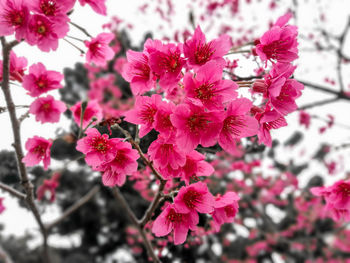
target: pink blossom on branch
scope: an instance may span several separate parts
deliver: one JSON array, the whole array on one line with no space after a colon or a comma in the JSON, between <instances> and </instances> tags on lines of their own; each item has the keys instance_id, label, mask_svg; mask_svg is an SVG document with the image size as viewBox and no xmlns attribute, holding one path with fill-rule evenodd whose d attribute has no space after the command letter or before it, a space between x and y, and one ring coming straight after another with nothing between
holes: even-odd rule
<instances>
[{"instance_id":1,"label":"pink blossom on branch","mask_svg":"<svg viewBox=\"0 0 350 263\"><path fill-rule=\"evenodd\" d=\"M61 82L64 76L60 73L55 71L48 71L43 64L39 62L39 63L32 65L29 69L29 74L24 76L23 81L23 87L29 92L28 94L33 97L36 97L51 90L58 89L62 88Z\"/></svg>"},{"instance_id":2,"label":"pink blossom on branch","mask_svg":"<svg viewBox=\"0 0 350 263\"><path fill-rule=\"evenodd\" d=\"M130 86L132 91L134 95L141 95L146 92L156 87L156 76L154 76L151 70L149 63L149 54L146 52L139 52L128 50L126 54L128 63L124 66L122 74L126 81L130 82Z\"/></svg>"},{"instance_id":3,"label":"pink blossom on branch","mask_svg":"<svg viewBox=\"0 0 350 263\"><path fill-rule=\"evenodd\" d=\"M158 237L165 236L173 231L174 240L174 244L177 245L184 243L186 241L187 235L189 229L195 230L199 220L198 214L195 212L186 213L186 214L178 212L173 204L167 204L162 212L156 219L153 223L152 232Z\"/></svg>"},{"instance_id":4,"label":"pink blossom on branch","mask_svg":"<svg viewBox=\"0 0 350 263\"><path fill-rule=\"evenodd\" d=\"M50 164L50 151L52 144L52 140L48 140L38 136L34 136L33 138L29 138L26 143L25 147L28 152L22 160L23 163L28 167L34 166L38 164L42 161L43 161L45 171L46 170Z\"/></svg>"},{"instance_id":5,"label":"pink blossom on branch","mask_svg":"<svg viewBox=\"0 0 350 263\"><path fill-rule=\"evenodd\" d=\"M214 211L214 198L211 193L210 193L206 184L202 182L196 182L198 183L191 184L187 186L181 187L174 201L175 206L178 212L184 213L188 213L194 211L201 213L210 213Z\"/></svg>"},{"instance_id":6,"label":"pink blossom on branch","mask_svg":"<svg viewBox=\"0 0 350 263\"><path fill-rule=\"evenodd\" d=\"M287 13L287 14L279 18L272 28L265 33L260 39L258 44L256 46L256 52L263 61L269 60L274 62L278 61L279 62L287 63L292 61L298 58L298 55L297 44L298 46L297 37L298 34L296 26L286 25L286 24L292 16L291 13Z\"/></svg>"},{"instance_id":7,"label":"pink blossom on branch","mask_svg":"<svg viewBox=\"0 0 350 263\"><path fill-rule=\"evenodd\" d=\"M79 2L83 7L86 4L90 5L93 10L97 13L103 15L107 15L107 9L105 4L106 0L79 0Z\"/></svg>"},{"instance_id":8,"label":"pink blossom on branch","mask_svg":"<svg viewBox=\"0 0 350 263\"><path fill-rule=\"evenodd\" d=\"M217 141L218 136L222 126L222 121L223 119L222 112L216 111L206 112L203 106L188 102L189 103L184 103L177 106L174 112L170 117L172 124L177 128L176 141L177 144L182 147L183 151L188 153L194 149L200 144L205 147L213 146Z\"/></svg>"},{"instance_id":9,"label":"pink blossom on branch","mask_svg":"<svg viewBox=\"0 0 350 263\"><path fill-rule=\"evenodd\" d=\"M93 128L89 128L85 131L87 136L79 140L78 140L76 148L79 151L85 154L85 160L87 164L95 168L103 164L103 163L112 161L116 155L118 150L117 146L121 139L116 138L112 139L109 139L107 134L101 135L97 129Z\"/></svg>"},{"instance_id":10,"label":"pink blossom on branch","mask_svg":"<svg viewBox=\"0 0 350 263\"><path fill-rule=\"evenodd\" d=\"M245 98L240 98L231 102L228 107L226 112L226 116L224 120L222 129L219 136L219 142L220 146L226 151L234 155L237 151L235 142L241 138L246 137L252 136L257 134L259 126L258 121L254 118L248 115L252 106L252 102Z\"/></svg>"},{"instance_id":11,"label":"pink blossom on branch","mask_svg":"<svg viewBox=\"0 0 350 263\"><path fill-rule=\"evenodd\" d=\"M215 61L210 61L203 66L199 67L195 74L195 78L191 73L187 73L184 78L184 89L188 97L198 100L202 103L204 107L210 110L223 110L224 106L223 103L230 101L237 97L237 93L235 90L239 87L236 83L231 80L223 80L222 76L224 65L223 63L220 64Z\"/></svg>"},{"instance_id":12,"label":"pink blossom on branch","mask_svg":"<svg viewBox=\"0 0 350 263\"><path fill-rule=\"evenodd\" d=\"M59 38L63 38L67 33L68 27L62 26L56 22L48 19L45 15L35 14L30 17L28 24L28 31L27 42L31 45L36 45L40 50L44 52L48 52L52 50L55 51L58 47L58 42Z\"/></svg>"},{"instance_id":13,"label":"pink blossom on branch","mask_svg":"<svg viewBox=\"0 0 350 263\"><path fill-rule=\"evenodd\" d=\"M10 54L10 80L21 82L23 81L23 77L26 70L27 64L28 63L26 58L24 57L17 57L14 51L11 51ZM0 81L2 80L3 68L2 66L0 68ZM0 64L1 66L2 64L2 60L0 60Z\"/></svg>"},{"instance_id":14,"label":"pink blossom on branch","mask_svg":"<svg viewBox=\"0 0 350 263\"><path fill-rule=\"evenodd\" d=\"M101 120L103 116L101 107L100 106L97 101L98 100L92 100L88 102L84 112L82 126L83 130L84 129L86 128L88 124L90 124L94 116L98 122L99 121ZM70 108L73 114L74 120L79 127L81 123L81 108L82 102L79 102Z\"/></svg>"},{"instance_id":15,"label":"pink blossom on branch","mask_svg":"<svg viewBox=\"0 0 350 263\"><path fill-rule=\"evenodd\" d=\"M201 30L200 25L196 29L192 38L186 41L183 48L184 50L185 57L188 58L187 63L190 67L195 69L205 64L210 61L215 61L221 64L225 63L223 56L228 53L232 45L231 44L230 37L227 35L223 35L219 38L211 41L207 43L205 36Z\"/></svg>"},{"instance_id":16,"label":"pink blossom on branch","mask_svg":"<svg viewBox=\"0 0 350 263\"><path fill-rule=\"evenodd\" d=\"M158 105L162 104L162 99L160 95L155 94L151 96L153 97L141 96L136 97L135 105L133 109L125 113L125 121L135 124L140 124L141 126L139 134L141 138L143 137L153 129L155 119L155 115L157 112Z\"/></svg>"},{"instance_id":17,"label":"pink blossom on branch","mask_svg":"<svg viewBox=\"0 0 350 263\"><path fill-rule=\"evenodd\" d=\"M46 97L44 97L36 99L31 105L29 111L31 114L35 115L36 119L36 121L40 121L42 123L50 122L51 123L59 122L60 116L66 109L66 108L65 104L61 101L57 100L55 100L53 96L49 95Z\"/></svg>"},{"instance_id":18,"label":"pink blossom on branch","mask_svg":"<svg viewBox=\"0 0 350 263\"><path fill-rule=\"evenodd\" d=\"M241 198L234 192L228 192L221 196L219 195L216 197L214 206L215 208L213 214L212 212L213 220L213 225L216 231L219 231L222 224L227 223L232 223L238 211L239 206L237 201Z\"/></svg>"},{"instance_id":19,"label":"pink blossom on branch","mask_svg":"<svg viewBox=\"0 0 350 263\"><path fill-rule=\"evenodd\" d=\"M331 186L327 187L314 187L310 189L313 194L317 196L321 196L325 198L326 204L325 211L330 213L333 219L337 221L342 220L340 219L350 220L350 181L346 181L340 180Z\"/></svg>"},{"instance_id":20,"label":"pink blossom on branch","mask_svg":"<svg viewBox=\"0 0 350 263\"><path fill-rule=\"evenodd\" d=\"M39 186L37 190L37 197L40 202L49 192L50 197L49 200L51 203L55 201L56 197L56 192L55 194L56 189L59 185L59 179L61 175L60 173L54 173L51 179L45 179L42 185Z\"/></svg>"},{"instance_id":21,"label":"pink blossom on branch","mask_svg":"<svg viewBox=\"0 0 350 263\"><path fill-rule=\"evenodd\" d=\"M4 36L11 35L15 32L16 41L20 41L27 38L27 29L29 17L30 16L28 8L24 0L0 0L0 36Z\"/></svg>"},{"instance_id":22,"label":"pink blossom on branch","mask_svg":"<svg viewBox=\"0 0 350 263\"><path fill-rule=\"evenodd\" d=\"M178 147L175 143L175 139L169 139L159 136L157 140L154 140L151 144L148 149L148 154L156 166L160 168L164 168L169 165L173 169L177 169L180 167L184 166L186 162L186 158L184 154Z\"/></svg>"},{"instance_id":23,"label":"pink blossom on branch","mask_svg":"<svg viewBox=\"0 0 350 263\"><path fill-rule=\"evenodd\" d=\"M138 163L137 165L137 160L139 157L137 150L132 149L131 143L125 142L121 139L117 138L115 139L115 145L116 153L114 157L110 162L106 162L97 167L96 170L103 172L102 179L103 185L112 187L116 185L121 186L125 183L126 175L131 174L137 171Z\"/></svg>"},{"instance_id":24,"label":"pink blossom on branch","mask_svg":"<svg viewBox=\"0 0 350 263\"><path fill-rule=\"evenodd\" d=\"M181 44L176 45L171 43L169 44L163 44L159 41L155 40L152 45L148 46L147 50L149 53L149 63L152 70L159 79L159 83L160 87L169 92L177 86L179 81L181 78L181 70L185 64L185 60L182 56L182 48Z\"/></svg>"},{"instance_id":25,"label":"pink blossom on branch","mask_svg":"<svg viewBox=\"0 0 350 263\"><path fill-rule=\"evenodd\" d=\"M105 66L107 61L111 60L114 56L114 52L113 50L109 45L109 44L115 37L115 35L111 33L100 33L96 38L92 38L91 41L84 41L85 45L88 49L88 50L86 54L86 59L88 63L92 63L92 62L98 66Z\"/></svg>"}]
</instances>

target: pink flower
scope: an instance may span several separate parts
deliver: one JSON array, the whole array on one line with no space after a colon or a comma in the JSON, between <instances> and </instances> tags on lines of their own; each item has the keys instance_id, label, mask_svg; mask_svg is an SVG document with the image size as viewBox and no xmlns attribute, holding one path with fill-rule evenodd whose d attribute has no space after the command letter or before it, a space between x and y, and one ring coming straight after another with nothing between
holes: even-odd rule
<instances>
[{"instance_id":1,"label":"pink flower","mask_svg":"<svg viewBox=\"0 0 350 263\"><path fill-rule=\"evenodd\" d=\"M156 86L156 78L153 74L149 65L149 57L148 59L149 54L146 52L138 52L130 50L126 52L128 63L124 67L122 75L126 81L130 82L130 86L132 91L134 95L141 95L146 92L150 90Z\"/></svg>"},{"instance_id":2,"label":"pink flower","mask_svg":"<svg viewBox=\"0 0 350 263\"><path fill-rule=\"evenodd\" d=\"M54 173L54 174L51 179L47 180L46 178L43 183L43 184L38 187L37 192L37 197L40 202L43 199L47 192L49 192L50 196L50 198L49 200L51 203L55 201L56 197L55 191L56 189L59 185L59 179L61 175L58 173Z\"/></svg>"},{"instance_id":3,"label":"pink flower","mask_svg":"<svg viewBox=\"0 0 350 263\"><path fill-rule=\"evenodd\" d=\"M211 61L202 66L199 68L194 77L191 73L187 73L184 78L184 87L186 94L189 98L193 98L198 100L202 103L204 107L210 110L222 110L224 107L223 103L230 101L238 96L236 90L239 86L230 80L223 80L222 75L224 64L219 64L215 61Z\"/></svg>"},{"instance_id":4,"label":"pink flower","mask_svg":"<svg viewBox=\"0 0 350 263\"><path fill-rule=\"evenodd\" d=\"M181 145L182 149L187 153L191 151L196 148L198 144L200 144L205 147L213 146L217 141L218 136L222 126L222 121L223 117L221 112L215 111L209 112L205 111L204 107L189 102L177 106L174 112L170 117L172 123L177 129L176 141L178 145Z\"/></svg>"},{"instance_id":5,"label":"pink flower","mask_svg":"<svg viewBox=\"0 0 350 263\"><path fill-rule=\"evenodd\" d=\"M116 156L118 150L117 146L121 139L116 138L112 139L109 139L107 134L101 135L97 129L93 128L88 128L86 132L87 136L79 140L78 140L76 148L79 151L85 154L85 160L87 164L95 168L106 162L111 162Z\"/></svg>"},{"instance_id":6,"label":"pink flower","mask_svg":"<svg viewBox=\"0 0 350 263\"><path fill-rule=\"evenodd\" d=\"M55 100L53 96L49 95L47 97L39 98L34 101L31 105L29 111L30 113L35 115L36 117L36 121L40 121L42 123L48 122L52 123L59 122L60 116L66 109L66 108L65 104L61 101Z\"/></svg>"},{"instance_id":7,"label":"pink flower","mask_svg":"<svg viewBox=\"0 0 350 263\"><path fill-rule=\"evenodd\" d=\"M161 169L160 171L166 178L179 177L188 185L189 184L191 179L195 179L196 180L201 176L209 176L214 172L214 168L209 163L205 161L205 156L194 150L193 151L186 155L186 161L185 165L176 170L172 169L169 165L165 169Z\"/></svg>"},{"instance_id":8,"label":"pink flower","mask_svg":"<svg viewBox=\"0 0 350 263\"><path fill-rule=\"evenodd\" d=\"M165 236L169 234L169 233L173 231L174 239L174 244L177 245L184 243L186 241L187 235L189 229L195 230L197 224L199 220L197 212L192 212L185 214L178 212L173 204L167 204L165 208L162 212L156 219L153 224L152 228L152 232L158 237Z\"/></svg>"},{"instance_id":9,"label":"pink flower","mask_svg":"<svg viewBox=\"0 0 350 263\"><path fill-rule=\"evenodd\" d=\"M52 140L47 140L43 138L38 136L34 136L33 138L29 138L26 143L25 147L28 152L24 158L23 157L22 162L28 167L34 166L38 164L42 161L43 161L45 171L46 170L50 164L50 151L52 144Z\"/></svg>"},{"instance_id":10,"label":"pink flower","mask_svg":"<svg viewBox=\"0 0 350 263\"><path fill-rule=\"evenodd\" d=\"M193 36L191 39L187 40L183 48L184 50L185 57L188 58L187 63L189 66L195 69L198 67L203 65L210 61L215 60L221 64L226 63L222 57L227 54L231 47L231 43L229 35L223 35L219 38L211 41L207 43L205 36L201 30L200 26L198 26L195 31Z\"/></svg>"},{"instance_id":11,"label":"pink flower","mask_svg":"<svg viewBox=\"0 0 350 263\"><path fill-rule=\"evenodd\" d=\"M227 223L232 223L234 220L234 218L238 211L239 206L237 201L241 198L234 192L228 192L222 196L218 195L216 198L214 206L215 208L214 212L212 213L213 219L213 223L214 227L217 232L219 231L222 224Z\"/></svg>"},{"instance_id":12,"label":"pink flower","mask_svg":"<svg viewBox=\"0 0 350 263\"><path fill-rule=\"evenodd\" d=\"M267 146L271 147L272 143L272 139L270 134L270 130L273 129L277 129L281 127L287 126L287 123L285 119L281 114L274 110L270 110L268 107L265 112L257 114L256 117L260 123L260 127L258 132L259 144L263 143Z\"/></svg>"},{"instance_id":13,"label":"pink flower","mask_svg":"<svg viewBox=\"0 0 350 263\"><path fill-rule=\"evenodd\" d=\"M87 105L85 109L83 119L83 123L82 121L83 127L81 128L85 129L89 123L91 123L93 117L97 118L97 122L101 120L103 116L101 107L99 105L97 101L98 100L92 100L88 102L87 101ZM76 122L78 126L80 126L81 120L81 106L82 102L78 102L73 106L69 109L72 111L74 117L74 121Z\"/></svg>"},{"instance_id":14,"label":"pink flower","mask_svg":"<svg viewBox=\"0 0 350 263\"><path fill-rule=\"evenodd\" d=\"M132 149L131 145L127 142L123 142L122 139L116 138L115 147L117 151L115 157L109 162L103 163L96 169L103 172L102 179L103 185L112 187L116 185L121 186L125 183L126 177L127 174L131 174L137 171L138 164L136 160L140 157L137 150Z\"/></svg>"},{"instance_id":15,"label":"pink flower","mask_svg":"<svg viewBox=\"0 0 350 263\"><path fill-rule=\"evenodd\" d=\"M23 81L24 72L25 72L27 65L27 59L24 57L17 57L13 50L10 53L10 80L21 82ZM0 81L2 81L2 77L3 69L4 68L0 67ZM0 60L0 65L2 65L2 60Z\"/></svg>"},{"instance_id":16,"label":"pink flower","mask_svg":"<svg viewBox=\"0 0 350 263\"><path fill-rule=\"evenodd\" d=\"M269 60L281 62L286 63L290 62L298 58L298 52L297 47L298 43L296 38L298 33L297 31L297 27L288 25L285 25L291 17L291 12L281 17L280 17L273 27L265 33L260 39L260 43L256 47L256 52L263 61Z\"/></svg>"},{"instance_id":17,"label":"pink flower","mask_svg":"<svg viewBox=\"0 0 350 263\"><path fill-rule=\"evenodd\" d=\"M27 35L27 26L30 13L26 4L23 0L0 0L0 36L5 36L13 34L15 31L15 36L18 41L21 41L22 39L26 39Z\"/></svg>"},{"instance_id":18,"label":"pink flower","mask_svg":"<svg viewBox=\"0 0 350 263\"><path fill-rule=\"evenodd\" d=\"M0 199L0 214L3 213L6 208L3 204L3 202L4 198L2 196Z\"/></svg>"},{"instance_id":19,"label":"pink flower","mask_svg":"<svg viewBox=\"0 0 350 263\"><path fill-rule=\"evenodd\" d=\"M31 45L37 45L40 50L45 52L49 52L51 50L55 51L58 47L58 39L64 37L67 33L67 27L62 26L60 24L48 19L45 15L35 14L30 17L28 28L28 33L27 42Z\"/></svg>"},{"instance_id":20,"label":"pink flower","mask_svg":"<svg viewBox=\"0 0 350 263\"><path fill-rule=\"evenodd\" d=\"M29 69L29 74L24 76L23 81L23 87L28 91L30 96L37 97L44 93L45 93L51 90L58 89L62 88L61 82L64 76L60 73L55 71L48 71L43 64L39 62L39 63L32 65Z\"/></svg>"},{"instance_id":21,"label":"pink flower","mask_svg":"<svg viewBox=\"0 0 350 263\"><path fill-rule=\"evenodd\" d=\"M75 3L75 0L32 0L27 4L29 4L32 10L36 12L44 15L50 20L54 23L59 24L62 29L60 30L65 31L65 35L69 31L69 27L68 23L70 19L68 18L67 14L73 7Z\"/></svg>"},{"instance_id":22,"label":"pink flower","mask_svg":"<svg viewBox=\"0 0 350 263\"><path fill-rule=\"evenodd\" d=\"M276 111L283 115L287 115L287 114L296 110L297 106L295 102L296 99L301 96L301 90L305 87L300 83L293 79L289 79L296 67L288 63L281 63L277 62L279 63L274 64L272 69L269 74L264 77L264 80L258 80L254 83L253 88L254 91L263 93L265 97L269 99L269 101Z\"/></svg>"},{"instance_id":23,"label":"pink flower","mask_svg":"<svg viewBox=\"0 0 350 263\"><path fill-rule=\"evenodd\" d=\"M173 125L170 119L170 116L174 111L176 107L172 101L167 102L163 101L158 105L157 111L154 118L154 128L165 138L169 138L175 136L176 132L176 128Z\"/></svg>"},{"instance_id":24,"label":"pink flower","mask_svg":"<svg viewBox=\"0 0 350 263\"><path fill-rule=\"evenodd\" d=\"M181 57L181 46L173 44L164 44L154 41L153 46L148 46L147 50L149 53L149 63L152 70L159 78L159 83L160 87L168 91L170 91L177 86L178 83L181 78L181 71L185 63L185 59Z\"/></svg>"},{"instance_id":25,"label":"pink flower","mask_svg":"<svg viewBox=\"0 0 350 263\"><path fill-rule=\"evenodd\" d=\"M107 15L107 9L105 3L106 0L79 0L79 2L83 7L86 4L90 5L93 10L97 13L103 15Z\"/></svg>"},{"instance_id":26,"label":"pink flower","mask_svg":"<svg viewBox=\"0 0 350 263\"><path fill-rule=\"evenodd\" d=\"M155 94L151 96L153 97L141 96L136 97L134 109L129 111L125 113L125 120L131 123L136 124L141 124L140 133L139 133L141 138L145 135L152 130L154 124L154 120L158 105L161 104L162 99L160 95Z\"/></svg>"},{"instance_id":27,"label":"pink flower","mask_svg":"<svg viewBox=\"0 0 350 263\"><path fill-rule=\"evenodd\" d=\"M317 196L323 196L326 201L326 206L325 210L330 211L333 219L338 221L343 218L346 220L350 220L350 181L344 182L346 181L341 180L329 187L314 187L310 189L313 194Z\"/></svg>"},{"instance_id":28,"label":"pink flower","mask_svg":"<svg viewBox=\"0 0 350 263\"><path fill-rule=\"evenodd\" d=\"M174 200L175 206L178 212L183 213L188 213L192 211L196 211L200 213L210 213L214 211L214 198L211 193L210 193L206 184L202 182L198 182L187 186L181 187L178 194Z\"/></svg>"},{"instance_id":29,"label":"pink flower","mask_svg":"<svg viewBox=\"0 0 350 263\"><path fill-rule=\"evenodd\" d=\"M232 154L235 154L237 150L235 145L236 140L244 137L248 137L257 134L259 126L257 121L255 118L248 116L248 112L249 113L252 106L252 102L245 98L240 98L231 102L227 108L225 120L224 120L222 129L219 136L219 143L222 148L226 151Z\"/></svg>"},{"instance_id":30,"label":"pink flower","mask_svg":"<svg viewBox=\"0 0 350 263\"><path fill-rule=\"evenodd\" d=\"M304 111L300 111L299 114L299 123L300 125L304 125L306 128L307 129L309 128L311 119L310 113L309 115L308 113Z\"/></svg>"},{"instance_id":31,"label":"pink flower","mask_svg":"<svg viewBox=\"0 0 350 263\"><path fill-rule=\"evenodd\" d=\"M164 168L168 165L173 169L177 169L180 167L185 165L186 158L182 151L178 148L176 144L174 144L175 140L173 139L169 139L159 136L158 139L152 142L148 149L148 154L156 166L160 168Z\"/></svg>"},{"instance_id":32,"label":"pink flower","mask_svg":"<svg viewBox=\"0 0 350 263\"><path fill-rule=\"evenodd\" d=\"M114 53L113 49L109 46L109 44L115 37L115 35L111 33L100 33L96 38L92 38L91 41L84 41L85 45L88 49L87 53L86 54L86 59L88 63L94 62L97 66L105 66L107 61L112 59L114 57Z\"/></svg>"}]
</instances>

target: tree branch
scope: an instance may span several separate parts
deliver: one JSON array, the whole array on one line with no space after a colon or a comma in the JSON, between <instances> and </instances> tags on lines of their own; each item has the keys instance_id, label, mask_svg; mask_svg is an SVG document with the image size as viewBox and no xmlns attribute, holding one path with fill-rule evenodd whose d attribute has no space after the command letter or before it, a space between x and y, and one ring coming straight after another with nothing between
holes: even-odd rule
<instances>
[{"instance_id":1,"label":"tree branch","mask_svg":"<svg viewBox=\"0 0 350 263\"><path fill-rule=\"evenodd\" d=\"M36 220L39 226L41 233L43 237L43 254L44 262L49 263L50 261L47 239L48 239L48 235L36 205L34 201L34 197L33 186L28 177L27 171L25 166L22 162L24 155L22 150L22 146L20 132L20 124L17 118L15 107L11 94L9 86L10 68L9 69L10 61L10 52L13 47L20 42L15 41L7 43L5 38L1 37L2 50L3 56L3 78L1 86L5 99L11 122L13 135L14 139L13 147L15 148L18 170L21 178L21 182L24 189L26 193L26 201Z\"/></svg>"},{"instance_id":2,"label":"tree branch","mask_svg":"<svg viewBox=\"0 0 350 263\"><path fill-rule=\"evenodd\" d=\"M153 262L157 263L161 262L157 256L154 252L153 248L149 240L147 239L145 230L141 227L139 222L129 205L118 188L115 187L111 189L114 196L117 200L118 202L123 208L127 213L131 221L137 228L142 238L144 244L146 248L148 255L152 258Z\"/></svg>"},{"instance_id":3,"label":"tree branch","mask_svg":"<svg viewBox=\"0 0 350 263\"><path fill-rule=\"evenodd\" d=\"M82 206L92 199L95 195L100 190L100 186L94 186L91 190L70 207L64 211L62 215L51 223L46 225L46 228L48 232L52 230L52 228L59 224L63 221L69 216L76 211Z\"/></svg>"},{"instance_id":4,"label":"tree branch","mask_svg":"<svg viewBox=\"0 0 350 263\"><path fill-rule=\"evenodd\" d=\"M0 189L1 189L9 193L13 196L17 198L25 200L26 199L26 195L22 193L7 185L0 182Z\"/></svg>"}]
</instances>

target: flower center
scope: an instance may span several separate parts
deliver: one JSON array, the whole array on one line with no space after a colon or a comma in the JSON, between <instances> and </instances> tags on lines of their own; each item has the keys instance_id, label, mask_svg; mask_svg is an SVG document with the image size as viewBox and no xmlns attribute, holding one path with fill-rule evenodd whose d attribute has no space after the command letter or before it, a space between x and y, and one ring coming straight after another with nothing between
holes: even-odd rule
<instances>
[{"instance_id":1,"label":"flower center","mask_svg":"<svg viewBox=\"0 0 350 263\"><path fill-rule=\"evenodd\" d=\"M171 209L168 214L167 219L172 222L175 223L180 223L182 220L182 214L178 213L173 209Z\"/></svg>"},{"instance_id":2,"label":"flower center","mask_svg":"<svg viewBox=\"0 0 350 263\"><path fill-rule=\"evenodd\" d=\"M48 16L54 16L56 12L57 8L56 7L56 2L54 1L48 0L42 0L40 4L40 8L45 15Z\"/></svg>"},{"instance_id":3,"label":"flower center","mask_svg":"<svg viewBox=\"0 0 350 263\"><path fill-rule=\"evenodd\" d=\"M195 114L190 117L189 117L187 121L187 125L191 132L199 133L199 131L202 131L207 128L208 124L208 122L207 118L203 115L197 114Z\"/></svg>"},{"instance_id":4,"label":"flower center","mask_svg":"<svg viewBox=\"0 0 350 263\"><path fill-rule=\"evenodd\" d=\"M7 15L7 19L9 23L13 26L21 26L23 24L24 20L24 15L23 11L14 10L8 14Z\"/></svg>"},{"instance_id":5,"label":"flower center","mask_svg":"<svg viewBox=\"0 0 350 263\"><path fill-rule=\"evenodd\" d=\"M100 137L96 137L92 139L91 146L96 150L102 153L106 153L106 152L109 148L108 142L107 139L102 136Z\"/></svg>"},{"instance_id":6,"label":"flower center","mask_svg":"<svg viewBox=\"0 0 350 263\"><path fill-rule=\"evenodd\" d=\"M196 95L197 93L197 98L201 100L209 100L213 97L215 96L214 90L216 90L212 88L215 86L213 83L209 84L210 83L206 83L201 85L196 89L195 88Z\"/></svg>"},{"instance_id":7,"label":"flower center","mask_svg":"<svg viewBox=\"0 0 350 263\"><path fill-rule=\"evenodd\" d=\"M211 49L211 43L207 44L199 44L196 48L194 55L195 55L195 59L196 63L202 65L206 63L211 57L214 52L215 51Z\"/></svg>"},{"instance_id":8,"label":"flower center","mask_svg":"<svg viewBox=\"0 0 350 263\"><path fill-rule=\"evenodd\" d=\"M240 134L240 129L237 128L242 128L246 126L244 123L242 116L234 115L230 115L232 116L227 117L224 121L223 127L224 131L228 132L234 135L239 136Z\"/></svg>"},{"instance_id":9,"label":"flower center","mask_svg":"<svg viewBox=\"0 0 350 263\"><path fill-rule=\"evenodd\" d=\"M149 105L145 105L145 106L141 112L141 119L149 123L153 123L154 121L154 117L157 111L155 108L148 104Z\"/></svg>"},{"instance_id":10,"label":"flower center","mask_svg":"<svg viewBox=\"0 0 350 263\"><path fill-rule=\"evenodd\" d=\"M39 156L39 157L43 157L45 154L45 149L40 145L39 145L35 147L33 152Z\"/></svg>"},{"instance_id":11,"label":"flower center","mask_svg":"<svg viewBox=\"0 0 350 263\"><path fill-rule=\"evenodd\" d=\"M349 196L350 198L350 184L348 183L341 183L338 187L342 194L346 196Z\"/></svg>"},{"instance_id":12,"label":"flower center","mask_svg":"<svg viewBox=\"0 0 350 263\"><path fill-rule=\"evenodd\" d=\"M224 207L225 212L228 217L234 217L236 213L236 210L233 205L229 205Z\"/></svg>"},{"instance_id":13,"label":"flower center","mask_svg":"<svg viewBox=\"0 0 350 263\"><path fill-rule=\"evenodd\" d=\"M183 199L185 203L188 208L194 208L196 205L200 200L201 194L194 190L188 190L184 195Z\"/></svg>"}]
</instances>

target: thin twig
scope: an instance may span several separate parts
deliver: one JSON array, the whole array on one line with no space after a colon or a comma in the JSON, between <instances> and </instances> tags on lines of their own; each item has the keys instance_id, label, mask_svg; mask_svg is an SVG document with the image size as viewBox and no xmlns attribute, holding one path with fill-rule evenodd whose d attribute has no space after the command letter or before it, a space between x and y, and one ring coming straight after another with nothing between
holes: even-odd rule
<instances>
[{"instance_id":1,"label":"thin twig","mask_svg":"<svg viewBox=\"0 0 350 263\"><path fill-rule=\"evenodd\" d=\"M339 99L338 97L334 98L333 98L320 101L308 104L305 105L298 108L298 110L302 110L309 109L314 107L321 106L332 103L340 100Z\"/></svg>"},{"instance_id":2,"label":"thin twig","mask_svg":"<svg viewBox=\"0 0 350 263\"><path fill-rule=\"evenodd\" d=\"M159 205L161 200L163 196L163 192L166 182L167 181L162 181L159 186L158 191L152 202L146 211L143 217L139 222L141 228L144 228L145 226L151 218L154 212Z\"/></svg>"},{"instance_id":3,"label":"thin twig","mask_svg":"<svg viewBox=\"0 0 350 263\"><path fill-rule=\"evenodd\" d=\"M342 99L346 100L350 100L350 97L346 96L344 93L337 91L334 90L320 85L305 81L300 80L296 80L299 82L304 85L314 89L317 90L327 93L335 95L339 98Z\"/></svg>"},{"instance_id":4,"label":"thin twig","mask_svg":"<svg viewBox=\"0 0 350 263\"><path fill-rule=\"evenodd\" d=\"M7 185L0 182L0 189L1 189L9 193L13 196L17 198L25 200L26 199L26 195L22 193Z\"/></svg>"},{"instance_id":5,"label":"thin twig","mask_svg":"<svg viewBox=\"0 0 350 263\"><path fill-rule=\"evenodd\" d=\"M86 194L75 203L63 212L63 214L58 218L51 223L46 225L46 228L48 232L54 227L59 224L63 221L69 216L76 211L81 207L88 202L99 192L100 188L100 186L96 185L98 186L95 186Z\"/></svg>"},{"instance_id":6,"label":"thin twig","mask_svg":"<svg viewBox=\"0 0 350 263\"><path fill-rule=\"evenodd\" d=\"M132 222L137 228L142 238L144 244L146 248L148 255L152 258L154 263L159 263L161 262L157 256L154 252L153 248L150 242L146 236L145 230L141 227L138 220L127 202L118 188L115 187L111 189L114 196L117 200L118 202L123 208L127 213L129 217Z\"/></svg>"},{"instance_id":7,"label":"thin twig","mask_svg":"<svg viewBox=\"0 0 350 263\"><path fill-rule=\"evenodd\" d=\"M91 38L92 36L88 33L86 29L78 25L71 21L69 23L81 31L86 35Z\"/></svg>"}]
</instances>

